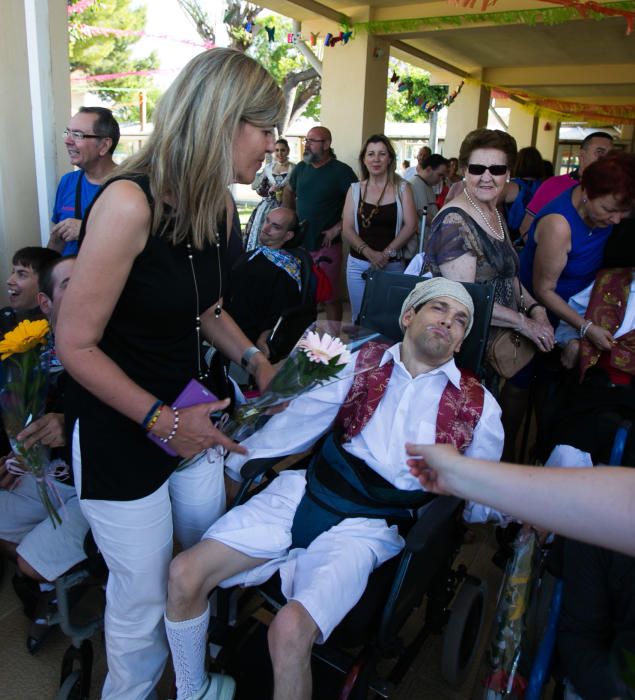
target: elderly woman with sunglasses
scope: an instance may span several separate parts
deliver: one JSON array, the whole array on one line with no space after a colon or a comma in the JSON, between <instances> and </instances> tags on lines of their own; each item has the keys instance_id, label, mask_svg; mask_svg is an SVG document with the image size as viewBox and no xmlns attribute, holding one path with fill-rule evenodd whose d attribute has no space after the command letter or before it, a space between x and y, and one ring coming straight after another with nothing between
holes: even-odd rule
<instances>
[{"instance_id":1,"label":"elderly woman with sunglasses","mask_svg":"<svg viewBox=\"0 0 635 700\"><path fill-rule=\"evenodd\" d=\"M496 283L495 300L492 318L492 326L515 329L534 343L539 351L546 352L553 348L554 332L548 321L544 307L537 303L520 283L518 257L512 245L502 216L497 207L497 202L507 181L517 153L515 140L503 131L481 128L469 133L460 147L459 162L465 173L463 192L442 208L434 219L426 244L426 268L435 276L441 276L461 282ZM520 311L523 306L527 311L526 315Z\"/></svg>"}]
</instances>

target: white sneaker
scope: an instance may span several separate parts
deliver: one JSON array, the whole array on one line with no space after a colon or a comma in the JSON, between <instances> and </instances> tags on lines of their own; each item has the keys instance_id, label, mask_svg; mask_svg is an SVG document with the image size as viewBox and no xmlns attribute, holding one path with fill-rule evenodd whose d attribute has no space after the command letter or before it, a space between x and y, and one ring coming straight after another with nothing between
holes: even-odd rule
<instances>
[{"instance_id":1,"label":"white sneaker","mask_svg":"<svg viewBox=\"0 0 635 700\"><path fill-rule=\"evenodd\" d=\"M187 700L233 700L235 696L236 686L234 679L229 676L218 674L208 674L208 680L199 691Z\"/></svg>"}]
</instances>

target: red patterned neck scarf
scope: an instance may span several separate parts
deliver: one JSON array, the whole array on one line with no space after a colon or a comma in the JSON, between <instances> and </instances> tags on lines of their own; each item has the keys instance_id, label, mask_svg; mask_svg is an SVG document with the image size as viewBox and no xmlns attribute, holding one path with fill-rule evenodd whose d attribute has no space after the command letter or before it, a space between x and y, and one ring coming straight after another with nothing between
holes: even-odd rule
<instances>
[{"instance_id":1,"label":"red patterned neck scarf","mask_svg":"<svg viewBox=\"0 0 635 700\"><path fill-rule=\"evenodd\" d=\"M598 272L585 315L585 318L608 330L613 334L619 329L623 322L632 282L633 268L621 268L603 269ZM635 376L635 328L618 338L611 351L606 353L609 369ZM580 376L581 382L587 370L599 363L601 352L585 338L581 340L580 359Z\"/></svg>"},{"instance_id":2,"label":"red patterned neck scarf","mask_svg":"<svg viewBox=\"0 0 635 700\"><path fill-rule=\"evenodd\" d=\"M392 359L378 366L389 344L369 342L361 349L357 359L357 365L376 365L376 368L356 375L352 385L335 419L335 426L341 437L341 442L347 442L362 431L373 415L385 391L391 376L394 364ZM461 452L465 451L471 442L474 430L482 414L484 399L484 389L475 376L469 372L461 370L460 390L449 380L440 399L436 425L436 443L452 444Z\"/></svg>"}]
</instances>

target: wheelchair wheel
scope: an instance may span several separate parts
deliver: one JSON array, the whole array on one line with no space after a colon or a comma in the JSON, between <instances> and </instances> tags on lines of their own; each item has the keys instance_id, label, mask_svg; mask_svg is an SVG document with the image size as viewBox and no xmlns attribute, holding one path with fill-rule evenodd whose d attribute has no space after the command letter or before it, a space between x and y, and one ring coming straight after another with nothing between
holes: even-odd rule
<instances>
[{"instance_id":1,"label":"wheelchair wheel","mask_svg":"<svg viewBox=\"0 0 635 700\"><path fill-rule=\"evenodd\" d=\"M84 700L85 696L82 695L82 679L80 671L74 671L63 682L59 690L55 700Z\"/></svg>"},{"instance_id":2,"label":"wheelchair wheel","mask_svg":"<svg viewBox=\"0 0 635 700\"><path fill-rule=\"evenodd\" d=\"M62 666L60 686L56 700L88 700L90 690L93 658L93 650L90 640L83 640L79 648L72 646L67 649L62 662Z\"/></svg>"},{"instance_id":3,"label":"wheelchair wheel","mask_svg":"<svg viewBox=\"0 0 635 700\"><path fill-rule=\"evenodd\" d=\"M466 676L479 644L484 617L487 589L484 582L467 579L463 583L452 604L449 620L443 636L441 667L443 677L450 684L454 686L460 685Z\"/></svg>"}]
</instances>

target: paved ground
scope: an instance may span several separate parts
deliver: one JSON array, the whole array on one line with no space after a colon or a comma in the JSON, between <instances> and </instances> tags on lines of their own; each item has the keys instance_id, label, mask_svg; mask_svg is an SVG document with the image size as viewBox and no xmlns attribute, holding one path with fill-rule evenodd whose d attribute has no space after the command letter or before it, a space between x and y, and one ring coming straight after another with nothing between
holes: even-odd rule
<instances>
[{"instance_id":1,"label":"paved ground","mask_svg":"<svg viewBox=\"0 0 635 700\"><path fill-rule=\"evenodd\" d=\"M38 653L32 657L26 650L25 642L29 624L24 616L10 583L11 569L0 583L0 692L2 698L21 700L54 700L58 686L61 661L69 642L57 628L52 631ZM442 679L440 671L441 637L432 637L426 644L393 696L394 700L461 700L479 696L478 663L462 688L452 688ZM486 580L489 588L489 608L487 618L490 623L501 574L489 561L494 547L490 528L477 527L475 541L462 549L461 558L468 566L470 572ZM91 698L98 698L105 671L105 657L100 633L93 636L95 657ZM169 686L167 679L160 691L160 699L165 700L168 696ZM414 630L417 626L417 613L409 623Z\"/></svg>"}]
</instances>

